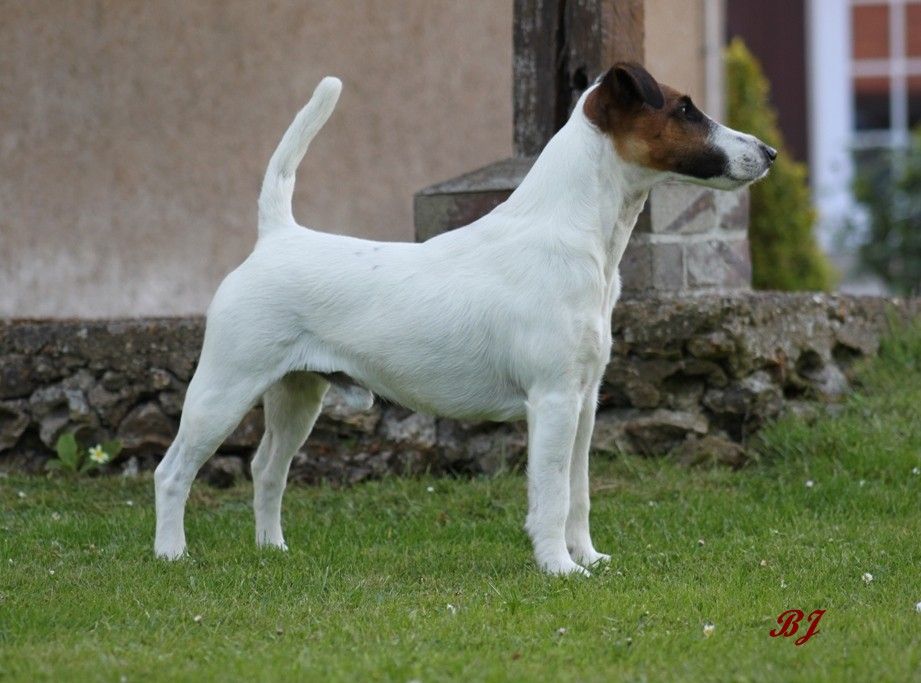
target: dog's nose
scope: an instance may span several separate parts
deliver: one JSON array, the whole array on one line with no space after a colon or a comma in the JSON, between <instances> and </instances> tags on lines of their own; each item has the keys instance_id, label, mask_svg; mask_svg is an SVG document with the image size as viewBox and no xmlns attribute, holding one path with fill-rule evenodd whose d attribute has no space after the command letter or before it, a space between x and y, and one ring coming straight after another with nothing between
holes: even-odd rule
<instances>
[{"instance_id":1,"label":"dog's nose","mask_svg":"<svg viewBox=\"0 0 921 683\"><path fill-rule=\"evenodd\" d=\"M762 143L761 148L762 152L770 164L776 159L778 153L776 149Z\"/></svg>"}]
</instances>

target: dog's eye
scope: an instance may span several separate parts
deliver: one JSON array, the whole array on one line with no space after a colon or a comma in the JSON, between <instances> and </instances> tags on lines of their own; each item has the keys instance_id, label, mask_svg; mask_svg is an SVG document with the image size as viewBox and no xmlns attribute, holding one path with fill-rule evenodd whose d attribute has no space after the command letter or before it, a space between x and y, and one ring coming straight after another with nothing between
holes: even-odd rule
<instances>
[{"instance_id":1,"label":"dog's eye","mask_svg":"<svg viewBox=\"0 0 921 683\"><path fill-rule=\"evenodd\" d=\"M692 102L688 100L685 100L680 103L676 113L678 117L688 121L694 122L699 121L702 117L700 111L696 108Z\"/></svg>"}]
</instances>

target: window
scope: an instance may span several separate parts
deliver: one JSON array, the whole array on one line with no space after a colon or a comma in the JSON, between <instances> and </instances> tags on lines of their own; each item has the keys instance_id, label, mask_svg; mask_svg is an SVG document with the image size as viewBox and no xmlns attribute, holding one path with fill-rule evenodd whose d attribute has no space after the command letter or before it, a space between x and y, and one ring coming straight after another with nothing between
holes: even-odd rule
<instances>
[{"instance_id":1,"label":"window","mask_svg":"<svg viewBox=\"0 0 921 683\"><path fill-rule=\"evenodd\" d=\"M921 123L921 0L851 0L852 43L851 47L854 118L854 145L859 148L901 147L907 144L911 130Z\"/></svg>"}]
</instances>

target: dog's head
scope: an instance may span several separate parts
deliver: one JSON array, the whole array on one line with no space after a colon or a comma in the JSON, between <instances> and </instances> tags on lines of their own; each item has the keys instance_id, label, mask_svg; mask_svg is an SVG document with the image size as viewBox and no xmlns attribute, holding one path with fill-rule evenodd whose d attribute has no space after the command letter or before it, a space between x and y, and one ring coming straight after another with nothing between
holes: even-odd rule
<instances>
[{"instance_id":1,"label":"dog's head","mask_svg":"<svg viewBox=\"0 0 921 683\"><path fill-rule=\"evenodd\" d=\"M629 163L703 185L723 189L733 189L762 178L768 171L777 155L776 151L753 136L733 130L717 123L697 109L690 97L656 81L642 66L632 63L619 63L610 69L584 100L583 111L589 121L611 140L619 156Z\"/></svg>"}]
</instances>

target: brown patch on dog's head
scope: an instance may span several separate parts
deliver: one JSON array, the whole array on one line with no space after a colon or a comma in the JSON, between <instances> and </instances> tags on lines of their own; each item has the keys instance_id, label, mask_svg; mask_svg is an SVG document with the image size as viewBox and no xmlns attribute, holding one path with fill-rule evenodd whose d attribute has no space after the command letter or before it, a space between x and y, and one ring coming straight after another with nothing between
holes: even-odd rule
<instances>
[{"instance_id":1,"label":"brown patch on dog's head","mask_svg":"<svg viewBox=\"0 0 921 683\"><path fill-rule=\"evenodd\" d=\"M696 108L689 97L659 83L638 63L618 63L607 72L597 87L588 95L583 108L585 116L611 139L620 157L629 162L647 168L703 179L713 178L724 174L728 164L725 152L709 143L714 123Z\"/></svg>"}]
</instances>

